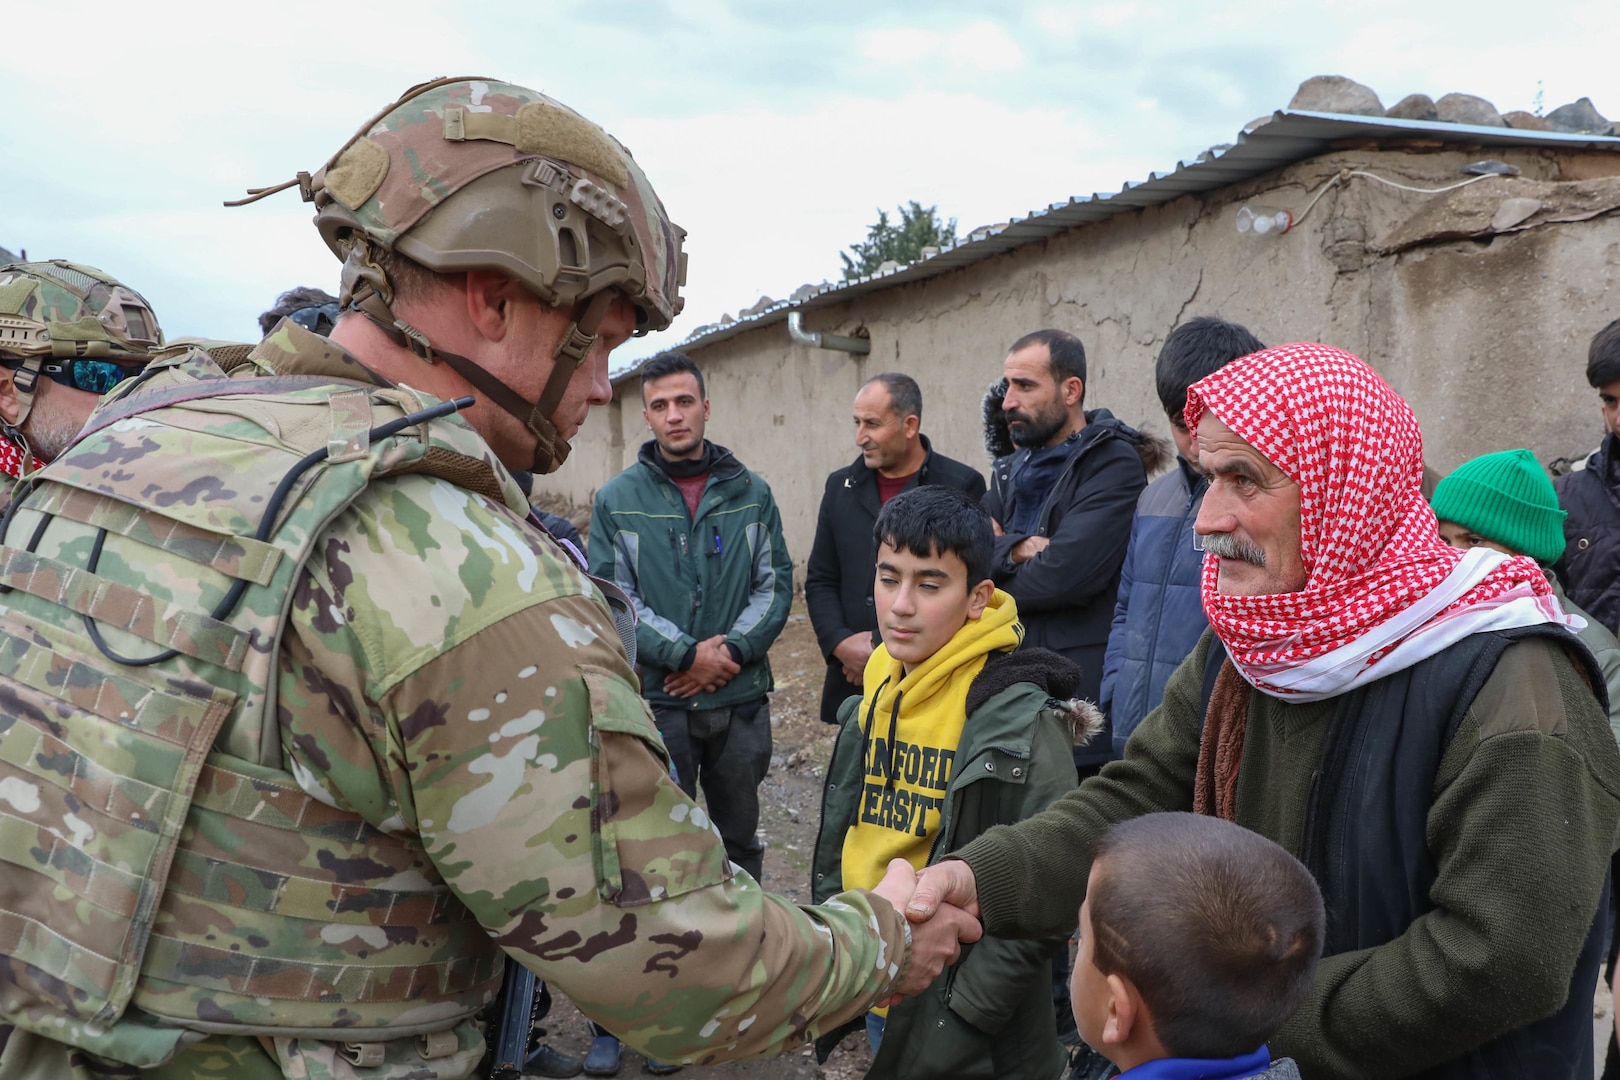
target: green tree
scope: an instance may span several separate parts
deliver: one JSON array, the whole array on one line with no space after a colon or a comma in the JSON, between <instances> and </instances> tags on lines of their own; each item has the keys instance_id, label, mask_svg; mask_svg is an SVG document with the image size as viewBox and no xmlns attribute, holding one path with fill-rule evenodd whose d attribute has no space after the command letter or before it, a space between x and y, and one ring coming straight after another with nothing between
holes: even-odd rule
<instances>
[{"instance_id":1,"label":"green tree","mask_svg":"<svg viewBox=\"0 0 1620 1080\"><path fill-rule=\"evenodd\" d=\"M869 227L865 242L850 245L847 252L840 252L845 282L876 272L884 262L891 261L907 264L920 259L924 247L944 247L955 243L957 221L953 218L943 222L939 219L936 206L923 207L917 201L909 201L908 206L898 207L899 223L892 223L886 211L879 209L877 223Z\"/></svg>"}]
</instances>

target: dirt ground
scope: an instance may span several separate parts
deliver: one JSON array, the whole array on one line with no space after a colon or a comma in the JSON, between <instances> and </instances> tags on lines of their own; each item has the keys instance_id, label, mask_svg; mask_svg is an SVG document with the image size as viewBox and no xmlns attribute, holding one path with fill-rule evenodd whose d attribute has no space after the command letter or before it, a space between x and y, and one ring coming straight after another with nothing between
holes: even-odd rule
<instances>
[{"instance_id":1,"label":"dirt ground","mask_svg":"<svg viewBox=\"0 0 1620 1080\"><path fill-rule=\"evenodd\" d=\"M766 841L764 886L799 902L809 902L809 868L820 812L822 774L832 750L834 729L819 720L819 698L825 667L808 620L799 603L769 654L777 688L770 701L774 745L770 772L761 787L761 828ZM863 1076L871 1061L864 1034L848 1037L824 1066L818 1066L809 1048L776 1059L686 1070L681 1075L694 1074L743 1080L851 1080ZM585 1053L591 1038L587 1021L562 994L555 993L555 1005L545 1024L551 1045L579 1056ZM625 1048L620 1077L642 1074L642 1056Z\"/></svg>"}]
</instances>

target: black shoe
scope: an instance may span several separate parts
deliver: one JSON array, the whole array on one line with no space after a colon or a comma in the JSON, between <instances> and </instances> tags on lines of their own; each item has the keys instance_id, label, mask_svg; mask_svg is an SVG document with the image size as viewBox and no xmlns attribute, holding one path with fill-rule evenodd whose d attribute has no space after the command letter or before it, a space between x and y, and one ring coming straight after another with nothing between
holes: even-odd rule
<instances>
[{"instance_id":1,"label":"black shoe","mask_svg":"<svg viewBox=\"0 0 1620 1080\"><path fill-rule=\"evenodd\" d=\"M597 1077L612 1077L619 1073L621 1062L621 1046L619 1041L614 1035L598 1035L593 1041L584 1061L584 1070L587 1075Z\"/></svg>"},{"instance_id":2,"label":"black shoe","mask_svg":"<svg viewBox=\"0 0 1620 1080\"><path fill-rule=\"evenodd\" d=\"M546 1043L542 1043L532 1051L525 1062L524 1073L545 1078L569 1078L579 1075L583 1068L583 1063L580 1058L555 1049Z\"/></svg>"},{"instance_id":3,"label":"black shoe","mask_svg":"<svg viewBox=\"0 0 1620 1080\"><path fill-rule=\"evenodd\" d=\"M675 1064L661 1062L651 1058L647 1058L645 1064L645 1072L654 1075L670 1075L681 1071L683 1066Z\"/></svg>"}]
</instances>

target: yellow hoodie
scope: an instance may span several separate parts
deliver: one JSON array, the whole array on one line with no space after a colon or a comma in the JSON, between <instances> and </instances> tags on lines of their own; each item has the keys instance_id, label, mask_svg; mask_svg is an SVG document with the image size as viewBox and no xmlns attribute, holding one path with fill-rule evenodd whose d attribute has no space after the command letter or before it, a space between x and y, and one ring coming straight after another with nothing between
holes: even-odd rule
<instances>
[{"instance_id":1,"label":"yellow hoodie","mask_svg":"<svg viewBox=\"0 0 1620 1080\"><path fill-rule=\"evenodd\" d=\"M879 883L891 859L906 858L916 870L925 866L935 836L966 718L965 709L968 690L991 653L1015 649L1025 636L1013 597L997 589L979 620L969 620L943 647L909 673L879 645L865 667L863 696L857 718L863 732L864 783L855 820L845 835L842 856L843 887L870 888Z\"/></svg>"}]
</instances>

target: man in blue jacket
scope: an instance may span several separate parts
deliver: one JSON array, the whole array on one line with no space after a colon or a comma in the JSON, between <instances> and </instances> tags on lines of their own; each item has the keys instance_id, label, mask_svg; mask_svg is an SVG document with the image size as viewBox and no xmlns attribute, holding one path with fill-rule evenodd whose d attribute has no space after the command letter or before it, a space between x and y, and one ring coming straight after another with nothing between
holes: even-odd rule
<instances>
[{"instance_id":1,"label":"man in blue jacket","mask_svg":"<svg viewBox=\"0 0 1620 1080\"><path fill-rule=\"evenodd\" d=\"M1190 652L1208 625L1199 596L1203 554L1193 529L1207 481L1193 463L1192 439L1181 415L1189 386L1233 360L1265 348L1247 329L1212 316L1202 316L1176 327L1167 338L1156 361L1156 387L1178 451L1177 467L1150 483L1139 499L1122 568L1119 589L1105 655L1099 704L1111 721L1114 754L1120 756L1131 733L1161 701L1169 676Z\"/></svg>"},{"instance_id":2,"label":"man in blue jacket","mask_svg":"<svg viewBox=\"0 0 1620 1080\"><path fill-rule=\"evenodd\" d=\"M774 687L766 652L784 627L792 600L792 568L777 507L767 483L703 435L710 409L700 371L684 353L666 352L652 358L642 368L643 417L655 437L642 445L637 462L602 487L595 498L589 544L591 571L613 581L631 597L638 613L637 642L643 690L675 767L677 783L692 797L701 783L709 816L723 838L729 858L759 879L764 848L756 836L759 812L757 790L770 762L771 732L766 694Z\"/></svg>"}]
</instances>

